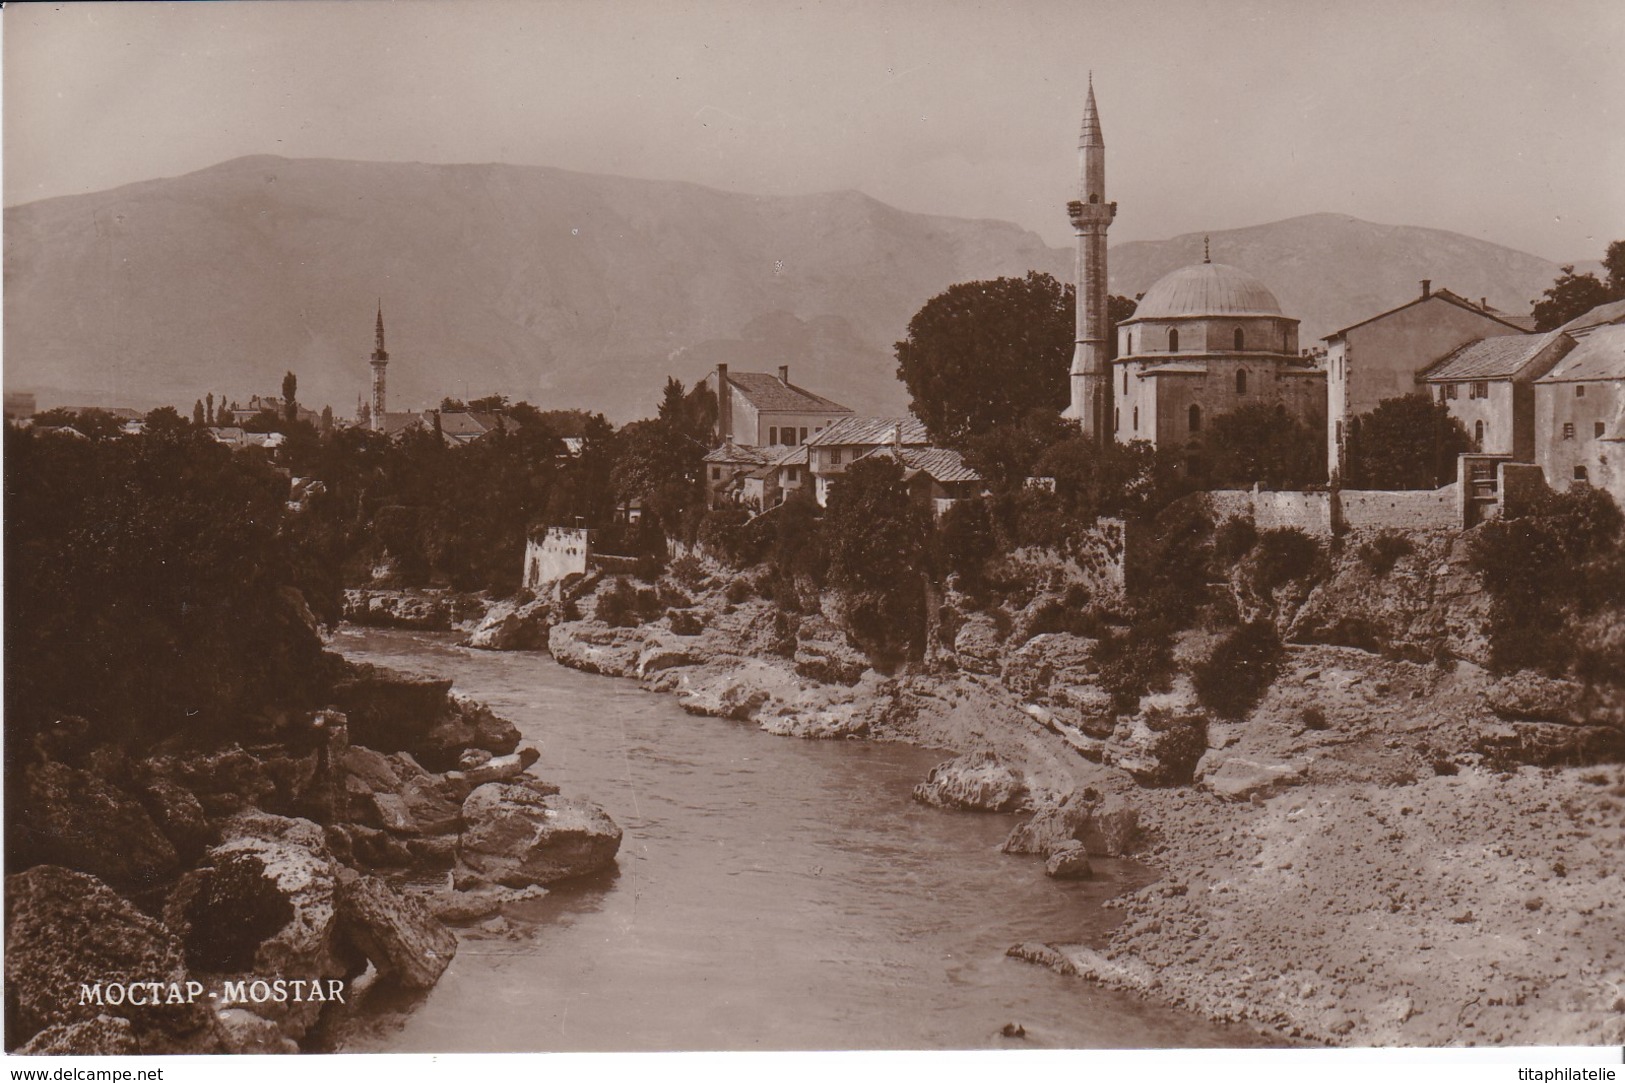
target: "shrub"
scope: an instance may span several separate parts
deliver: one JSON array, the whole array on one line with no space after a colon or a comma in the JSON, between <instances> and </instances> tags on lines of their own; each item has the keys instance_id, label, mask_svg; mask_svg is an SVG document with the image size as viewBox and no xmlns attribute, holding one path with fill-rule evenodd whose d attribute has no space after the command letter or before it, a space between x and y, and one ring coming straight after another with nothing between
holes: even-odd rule
<instances>
[{"instance_id":1,"label":"shrub","mask_svg":"<svg viewBox=\"0 0 1625 1083\"><path fill-rule=\"evenodd\" d=\"M1108 632L1101 638L1095 654L1099 683L1112 697L1114 710L1125 712L1134 710L1142 696L1154 691L1165 691L1170 687L1174 666L1171 636L1156 625L1137 625L1120 632Z\"/></svg>"},{"instance_id":2,"label":"shrub","mask_svg":"<svg viewBox=\"0 0 1625 1083\"><path fill-rule=\"evenodd\" d=\"M633 627L640 623L638 612L638 592L627 579L618 576L609 586L600 590L595 607L595 615L598 620L611 627Z\"/></svg>"},{"instance_id":3,"label":"shrub","mask_svg":"<svg viewBox=\"0 0 1625 1083\"><path fill-rule=\"evenodd\" d=\"M1301 717L1301 721L1306 730L1321 731L1328 729L1328 721L1324 710L1318 706L1311 705L1303 710Z\"/></svg>"},{"instance_id":4,"label":"shrub","mask_svg":"<svg viewBox=\"0 0 1625 1083\"><path fill-rule=\"evenodd\" d=\"M691 553L687 553L671 562L667 570L672 579L685 589L691 591L704 590L710 583L711 577L703 561Z\"/></svg>"},{"instance_id":5,"label":"shrub","mask_svg":"<svg viewBox=\"0 0 1625 1083\"><path fill-rule=\"evenodd\" d=\"M1208 658L1193 668L1192 677L1199 701L1209 710L1223 718L1236 719L1244 717L1262 698L1278 673L1283 647L1273 624L1266 620L1254 620L1233 630L1222 639Z\"/></svg>"},{"instance_id":6,"label":"shrub","mask_svg":"<svg viewBox=\"0 0 1625 1083\"><path fill-rule=\"evenodd\" d=\"M736 605L741 604L751 596L751 584L749 580L742 578L735 578L730 580L724 592L724 596L729 603Z\"/></svg>"},{"instance_id":7,"label":"shrub","mask_svg":"<svg viewBox=\"0 0 1625 1083\"><path fill-rule=\"evenodd\" d=\"M1249 553L1258 542L1259 534L1252 521L1238 516L1231 516L1218 526L1214 534L1213 548L1216 560L1225 566L1232 566Z\"/></svg>"},{"instance_id":8,"label":"shrub","mask_svg":"<svg viewBox=\"0 0 1625 1083\"><path fill-rule=\"evenodd\" d=\"M1402 533L1389 530L1362 542L1357 552L1357 558L1373 574L1383 576L1390 572L1400 559L1415 552L1415 547L1409 537Z\"/></svg>"},{"instance_id":9,"label":"shrub","mask_svg":"<svg viewBox=\"0 0 1625 1083\"><path fill-rule=\"evenodd\" d=\"M1253 555L1255 584L1262 592L1267 593L1286 583L1308 577L1315 567L1320 555L1320 548L1317 542L1302 530L1294 527L1282 527L1263 531L1259 536Z\"/></svg>"},{"instance_id":10,"label":"shrub","mask_svg":"<svg viewBox=\"0 0 1625 1083\"><path fill-rule=\"evenodd\" d=\"M677 635L686 636L698 636L703 630L704 626L700 616L690 610L672 609L666 613L672 632Z\"/></svg>"}]
</instances>

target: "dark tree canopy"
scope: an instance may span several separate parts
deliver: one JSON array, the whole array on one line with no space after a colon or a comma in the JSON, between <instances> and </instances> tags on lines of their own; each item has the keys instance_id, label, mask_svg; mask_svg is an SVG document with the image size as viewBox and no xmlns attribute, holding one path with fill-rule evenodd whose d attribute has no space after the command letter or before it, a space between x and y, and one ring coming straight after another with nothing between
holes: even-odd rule
<instances>
[{"instance_id":1,"label":"dark tree canopy","mask_svg":"<svg viewBox=\"0 0 1625 1083\"><path fill-rule=\"evenodd\" d=\"M847 626L854 641L877 661L894 662L918 656L923 649L925 624L925 573L931 528L930 515L910 496L900 463L889 457L871 457L854 464L831 487L823 528L829 559L829 579L846 594Z\"/></svg>"},{"instance_id":2,"label":"dark tree canopy","mask_svg":"<svg viewBox=\"0 0 1625 1083\"><path fill-rule=\"evenodd\" d=\"M1312 427L1275 405L1254 403L1216 417L1203 431L1201 460L1205 468L1205 484L1220 487L1249 487L1256 483L1275 490L1293 490L1326 483L1324 424Z\"/></svg>"},{"instance_id":3,"label":"dark tree canopy","mask_svg":"<svg viewBox=\"0 0 1625 1083\"><path fill-rule=\"evenodd\" d=\"M1027 276L957 284L927 302L910 321L907 338L895 344L899 377L910 391L912 412L923 421L934 441L956 445L995 426L1015 423L1034 407L1058 412L1069 402L1068 374L1073 341L1074 291L1047 274L1031 272Z\"/></svg>"},{"instance_id":4,"label":"dark tree canopy","mask_svg":"<svg viewBox=\"0 0 1625 1083\"><path fill-rule=\"evenodd\" d=\"M1471 441L1462 423L1450 415L1446 406L1425 395L1415 394L1383 400L1375 409L1352 420L1347 439L1347 474L1341 481L1348 488L1384 490L1433 489L1454 480L1456 456L1471 450Z\"/></svg>"},{"instance_id":5,"label":"dark tree canopy","mask_svg":"<svg viewBox=\"0 0 1625 1083\"><path fill-rule=\"evenodd\" d=\"M1593 273L1576 274L1573 265L1562 265L1560 275L1533 305L1537 331L1552 330L1600 305L1625 298L1625 240L1610 243L1603 258L1604 278L1600 279Z\"/></svg>"},{"instance_id":6,"label":"dark tree canopy","mask_svg":"<svg viewBox=\"0 0 1625 1083\"><path fill-rule=\"evenodd\" d=\"M291 371L285 374L282 383L282 396L286 422L292 423L297 419L298 414L297 397L297 376Z\"/></svg>"},{"instance_id":7,"label":"dark tree canopy","mask_svg":"<svg viewBox=\"0 0 1625 1083\"><path fill-rule=\"evenodd\" d=\"M1625 298L1625 240L1616 240L1609 245L1603 261L1607 274L1606 285L1616 298Z\"/></svg>"}]
</instances>

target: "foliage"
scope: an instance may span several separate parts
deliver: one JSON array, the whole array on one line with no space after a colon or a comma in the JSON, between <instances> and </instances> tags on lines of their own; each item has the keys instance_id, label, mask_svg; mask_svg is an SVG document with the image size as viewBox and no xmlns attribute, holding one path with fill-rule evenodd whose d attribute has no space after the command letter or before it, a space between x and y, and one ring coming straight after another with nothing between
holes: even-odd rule
<instances>
[{"instance_id":1,"label":"foliage","mask_svg":"<svg viewBox=\"0 0 1625 1083\"><path fill-rule=\"evenodd\" d=\"M106 440L118 437L121 433L121 422L112 414L96 408L77 411L59 407L35 414L31 422L35 428L60 427L70 427L93 440Z\"/></svg>"},{"instance_id":2,"label":"foliage","mask_svg":"<svg viewBox=\"0 0 1625 1083\"><path fill-rule=\"evenodd\" d=\"M1032 409L1016 423L996 425L963 440L965 463L979 474L992 492L1003 494L1019 490L1035 472L1039 460L1047 449L1077 433L1076 427L1062 420L1054 410Z\"/></svg>"},{"instance_id":3,"label":"foliage","mask_svg":"<svg viewBox=\"0 0 1625 1083\"><path fill-rule=\"evenodd\" d=\"M1349 488L1379 490L1434 489L1453 480L1457 455L1471 450L1471 440L1460 420L1450 415L1447 406L1421 393L1382 400L1375 409L1352 420L1347 439L1348 474L1341 481Z\"/></svg>"},{"instance_id":4,"label":"foliage","mask_svg":"<svg viewBox=\"0 0 1625 1083\"><path fill-rule=\"evenodd\" d=\"M1357 551L1357 557L1364 566L1375 575L1384 576L1390 572L1400 559L1414 552L1414 545L1408 536L1398 531L1386 530L1372 538L1364 540Z\"/></svg>"},{"instance_id":5,"label":"foliage","mask_svg":"<svg viewBox=\"0 0 1625 1083\"><path fill-rule=\"evenodd\" d=\"M763 555L762 539L759 533L749 530L752 515L744 505L725 503L705 513L699 531L699 543L708 553L733 568L743 568L755 564Z\"/></svg>"},{"instance_id":6,"label":"foliage","mask_svg":"<svg viewBox=\"0 0 1625 1083\"><path fill-rule=\"evenodd\" d=\"M297 393L297 376L290 371L285 374L282 383L282 399L284 406L284 420L290 424L296 421L298 416Z\"/></svg>"},{"instance_id":7,"label":"foliage","mask_svg":"<svg viewBox=\"0 0 1625 1083\"><path fill-rule=\"evenodd\" d=\"M1625 298L1625 240L1616 240L1608 245L1603 262L1607 275L1605 285L1615 298Z\"/></svg>"},{"instance_id":8,"label":"foliage","mask_svg":"<svg viewBox=\"0 0 1625 1083\"><path fill-rule=\"evenodd\" d=\"M1287 413L1282 406L1255 402L1215 417L1202 433L1200 461L1204 464L1207 484L1214 487L1249 487L1257 483L1274 490L1297 490L1326 483L1324 424L1310 425Z\"/></svg>"},{"instance_id":9,"label":"foliage","mask_svg":"<svg viewBox=\"0 0 1625 1083\"><path fill-rule=\"evenodd\" d=\"M1603 282L1592 273L1574 274L1574 265L1563 265L1560 275L1533 305L1537 331L1552 330L1600 305L1616 300L1625 295L1618 286L1609 284L1614 281L1615 267L1609 266L1610 283ZM1609 255L1614 256L1614 249L1611 245ZM1618 262L1625 263L1625 257L1619 257Z\"/></svg>"},{"instance_id":10,"label":"foliage","mask_svg":"<svg viewBox=\"0 0 1625 1083\"><path fill-rule=\"evenodd\" d=\"M1184 477L1177 454L1142 441L1100 444L1081 434L1072 435L1043 451L1034 468L1041 475L1055 478L1055 491L1065 512L1077 522L1088 523L1101 516L1141 519L1153 517L1174 500L1193 489Z\"/></svg>"},{"instance_id":11,"label":"foliage","mask_svg":"<svg viewBox=\"0 0 1625 1083\"><path fill-rule=\"evenodd\" d=\"M1530 667L1555 675L1571 672L1589 678L1621 683L1618 664L1593 664L1605 658L1596 648L1613 637L1595 634L1608 625L1617 625L1625 608L1625 518L1608 495L1587 485L1577 485L1563 493L1546 494L1520 516L1494 520L1480 526L1469 539L1469 561L1491 595L1490 633L1492 666L1501 671Z\"/></svg>"},{"instance_id":12,"label":"foliage","mask_svg":"<svg viewBox=\"0 0 1625 1083\"><path fill-rule=\"evenodd\" d=\"M1031 272L1027 276L957 284L926 302L910 321L906 339L895 344L898 375L910 392L912 412L923 421L934 441L955 446L998 425L1014 424L1035 408L1058 412L1068 403L1068 372L1073 339L1073 289L1046 274Z\"/></svg>"},{"instance_id":13,"label":"foliage","mask_svg":"<svg viewBox=\"0 0 1625 1083\"><path fill-rule=\"evenodd\" d=\"M1259 702L1277 675L1284 649L1273 623L1261 619L1246 623L1228 632L1217 645L1209 657L1193 667L1192 678L1199 702L1213 713L1228 719L1241 719Z\"/></svg>"},{"instance_id":14,"label":"foliage","mask_svg":"<svg viewBox=\"0 0 1625 1083\"><path fill-rule=\"evenodd\" d=\"M654 591L640 590L624 577L616 577L611 583L599 590L596 601L594 614L598 620L611 627L635 627L657 616L661 611Z\"/></svg>"},{"instance_id":15,"label":"foliage","mask_svg":"<svg viewBox=\"0 0 1625 1083\"><path fill-rule=\"evenodd\" d=\"M254 457L235 455L183 421L169 436L105 442L62 440L10 429L6 434L7 677L5 699L9 749L61 714L85 715L103 740L151 740L172 734L242 736L251 718L268 708L311 705L322 681L321 641L303 617L305 599L319 612L334 616L339 606L337 579L314 570L306 560L319 546L303 521L286 510L287 479Z\"/></svg>"},{"instance_id":16,"label":"foliage","mask_svg":"<svg viewBox=\"0 0 1625 1083\"><path fill-rule=\"evenodd\" d=\"M987 501L980 497L955 501L936 523L933 566L942 573L958 575L962 589L975 594L984 583L986 563L997 553L998 542Z\"/></svg>"},{"instance_id":17,"label":"foliage","mask_svg":"<svg viewBox=\"0 0 1625 1083\"><path fill-rule=\"evenodd\" d=\"M1215 559L1225 566L1233 566L1250 552L1258 542L1258 532L1252 520L1232 515L1217 527L1214 533L1213 548Z\"/></svg>"},{"instance_id":18,"label":"foliage","mask_svg":"<svg viewBox=\"0 0 1625 1083\"><path fill-rule=\"evenodd\" d=\"M831 487L824 523L830 581L845 593L848 633L858 646L884 665L920 655L925 642L925 574L930 516L910 498L900 463L890 457L872 457L855 463Z\"/></svg>"},{"instance_id":19,"label":"foliage","mask_svg":"<svg viewBox=\"0 0 1625 1083\"><path fill-rule=\"evenodd\" d=\"M1111 695L1115 711L1126 712L1135 710L1141 697L1149 693L1166 691L1170 688L1174 665L1171 636L1163 626L1155 622L1141 622L1122 630L1108 632L1100 638L1095 655L1099 684Z\"/></svg>"},{"instance_id":20,"label":"foliage","mask_svg":"<svg viewBox=\"0 0 1625 1083\"><path fill-rule=\"evenodd\" d=\"M1266 593L1288 582L1306 578L1315 570L1321 554L1320 547L1316 540L1300 529L1293 527L1267 529L1260 533L1252 557L1253 580L1258 589Z\"/></svg>"}]
</instances>

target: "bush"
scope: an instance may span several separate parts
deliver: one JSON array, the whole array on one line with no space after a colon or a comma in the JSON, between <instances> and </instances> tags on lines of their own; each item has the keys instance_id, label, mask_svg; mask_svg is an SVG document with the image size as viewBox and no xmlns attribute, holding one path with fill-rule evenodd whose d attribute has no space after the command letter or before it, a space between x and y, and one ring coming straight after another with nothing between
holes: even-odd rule
<instances>
[{"instance_id":1,"label":"bush","mask_svg":"<svg viewBox=\"0 0 1625 1083\"><path fill-rule=\"evenodd\" d=\"M752 589L750 581L743 578L735 578L730 580L724 592L725 599L729 603L735 605L741 604L751 597Z\"/></svg>"},{"instance_id":2,"label":"bush","mask_svg":"<svg viewBox=\"0 0 1625 1083\"><path fill-rule=\"evenodd\" d=\"M1137 625L1120 632L1108 632L1100 639L1095 655L1099 683L1112 697L1114 709L1120 712L1134 711L1141 697L1149 693L1169 690L1174 669L1171 636L1159 627L1152 625Z\"/></svg>"},{"instance_id":3,"label":"bush","mask_svg":"<svg viewBox=\"0 0 1625 1083\"><path fill-rule=\"evenodd\" d=\"M1277 675L1284 650L1273 624L1266 620L1257 620L1242 625L1225 636L1207 659L1193 667L1192 678L1199 701L1216 715L1229 719L1241 719L1260 701Z\"/></svg>"},{"instance_id":4,"label":"bush","mask_svg":"<svg viewBox=\"0 0 1625 1083\"><path fill-rule=\"evenodd\" d=\"M1237 516L1230 516L1215 531L1213 545L1215 559L1225 566L1232 566L1249 553L1258 542L1259 534L1252 520Z\"/></svg>"},{"instance_id":5,"label":"bush","mask_svg":"<svg viewBox=\"0 0 1625 1083\"><path fill-rule=\"evenodd\" d=\"M704 562L692 554L684 554L670 563L667 572L675 582L688 591L698 591L710 586L711 577Z\"/></svg>"},{"instance_id":6,"label":"bush","mask_svg":"<svg viewBox=\"0 0 1625 1083\"><path fill-rule=\"evenodd\" d=\"M1357 558L1373 575L1386 576L1402 557L1412 554L1415 550L1414 545L1408 536L1397 531L1385 531L1375 537L1362 542L1357 552Z\"/></svg>"},{"instance_id":7,"label":"bush","mask_svg":"<svg viewBox=\"0 0 1625 1083\"><path fill-rule=\"evenodd\" d=\"M1301 722L1307 730L1320 731L1328 729L1328 721L1324 710L1318 706L1309 706L1302 711Z\"/></svg>"},{"instance_id":8,"label":"bush","mask_svg":"<svg viewBox=\"0 0 1625 1083\"><path fill-rule=\"evenodd\" d=\"M633 627L639 624L638 592L627 579L618 576L609 586L600 590L595 607L595 615L598 620L611 627Z\"/></svg>"},{"instance_id":9,"label":"bush","mask_svg":"<svg viewBox=\"0 0 1625 1083\"><path fill-rule=\"evenodd\" d=\"M1315 569L1321 551L1317 542L1302 530L1294 527L1282 527L1264 531L1260 534L1253 554L1254 566L1254 582L1261 592L1267 593L1286 583L1308 577Z\"/></svg>"}]
</instances>

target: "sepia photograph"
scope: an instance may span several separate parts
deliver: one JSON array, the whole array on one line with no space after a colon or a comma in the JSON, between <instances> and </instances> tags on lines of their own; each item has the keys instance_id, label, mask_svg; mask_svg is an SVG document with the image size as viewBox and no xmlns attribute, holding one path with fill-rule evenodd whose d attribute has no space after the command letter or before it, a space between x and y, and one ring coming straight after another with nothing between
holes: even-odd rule
<instances>
[{"instance_id":1,"label":"sepia photograph","mask_svg":"<svg viewBox=\"0 0 1625 1083\"><path fill-rule=\"evenodd\" d=\"M806 0L157 0L5 5L3 34L4 1044L8 1057L112 1057L148 1073L178 1054L309 1054L333 1076L373 1054L721 1054L718 1071L749 1072L734 1053L965 1053L954 1073L1074 1074L1202 1049L1301 1074L1407 1051L1445 1069L1493 1061L1504 1078L1618 1080L1625 1040L1625 8L1615 0L1155 0Z\"/></svg>"}]
</instances>

